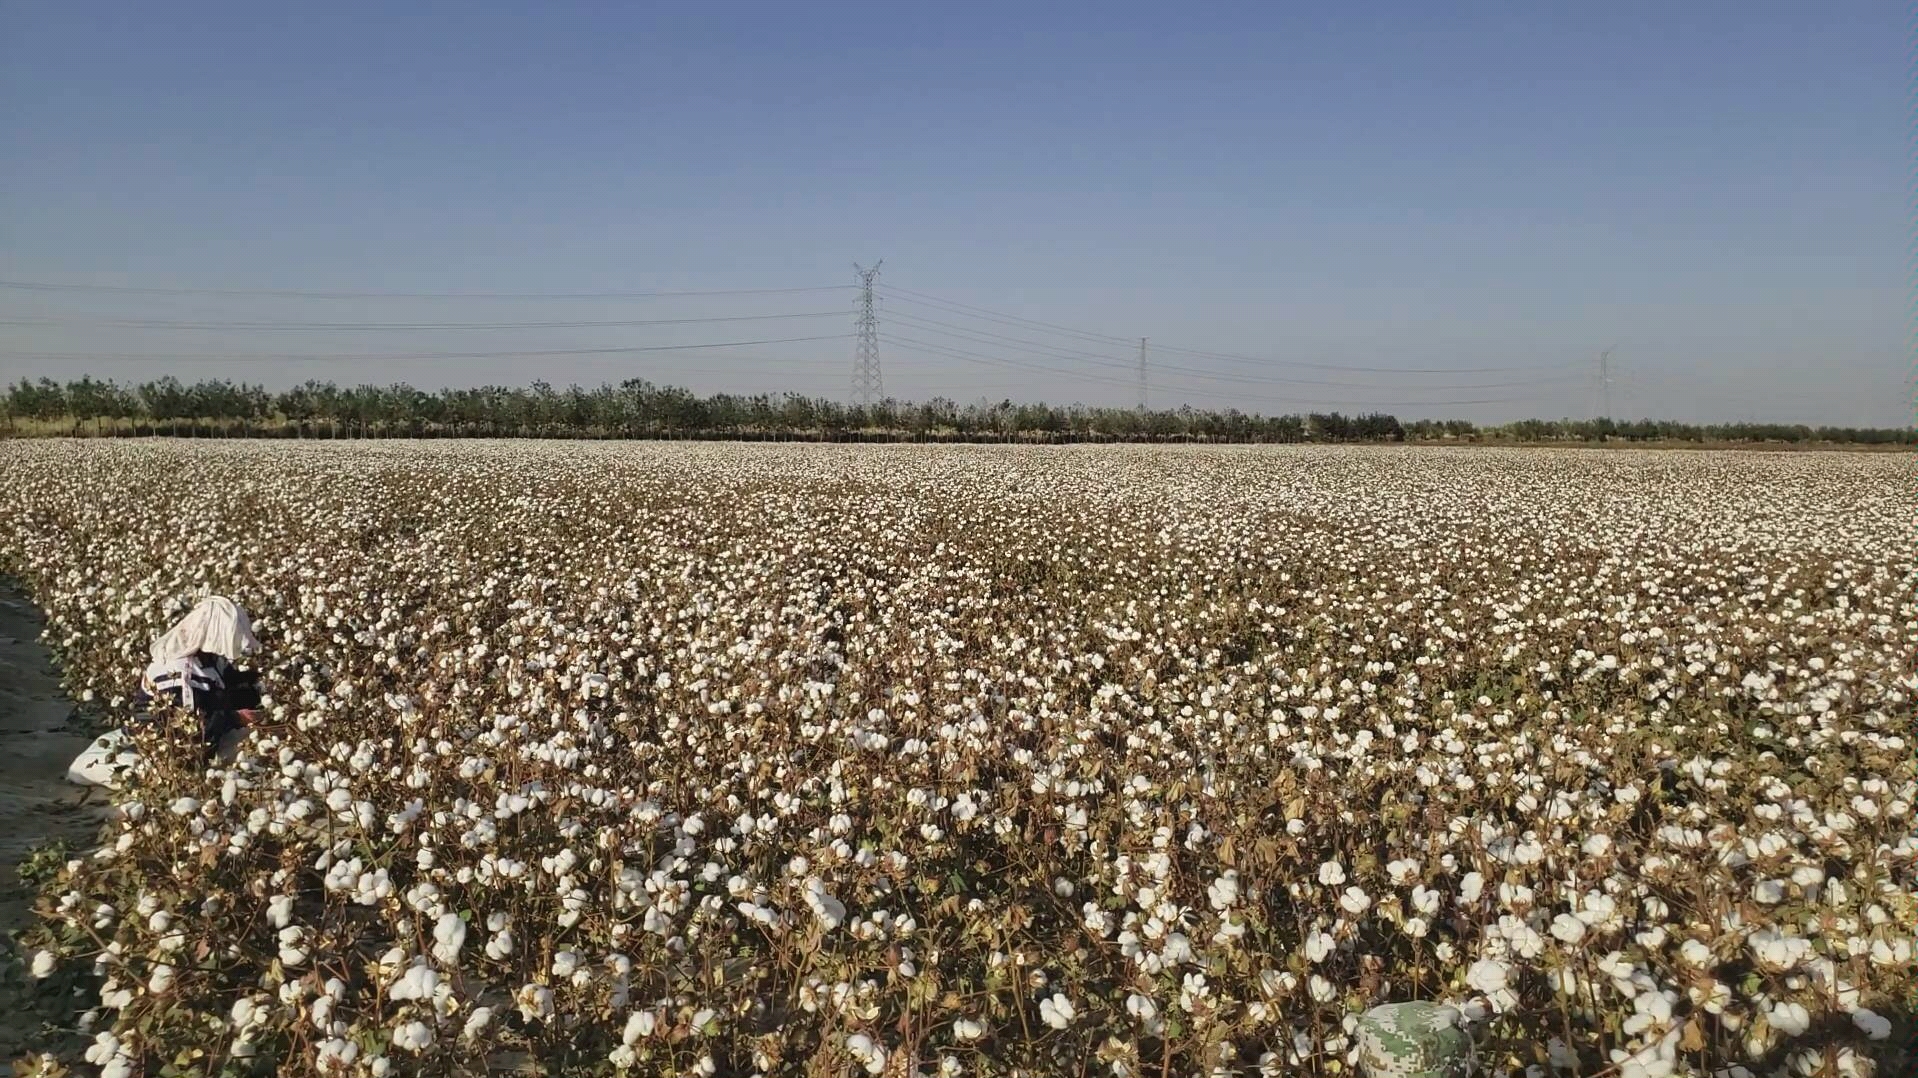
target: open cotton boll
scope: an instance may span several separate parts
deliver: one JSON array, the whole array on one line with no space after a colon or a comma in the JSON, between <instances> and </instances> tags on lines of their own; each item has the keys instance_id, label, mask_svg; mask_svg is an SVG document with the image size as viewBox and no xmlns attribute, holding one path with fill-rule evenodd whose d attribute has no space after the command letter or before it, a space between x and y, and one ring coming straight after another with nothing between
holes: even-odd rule
<instances>
[{"instance_id":1,"label":"open cotton boll","mask_svg":"<svg viewBox=\"0 0 1918 1078\"><path fill-rule=\"evenodd\" d=\"M429 1048L434 1042L434 1034L431 1027L420 1021L411 1021L402 1024L393 1030L391 1041L395 1046L405 1051L417 1053Z\"/></svg>"},{"instance_id":2,"label":"open cotton boll","mask_svg":"<svg viewBox=\"0 0 1918 1078\"><path fill-rule=\"evenodd\" d=\"M283 965L290 967L297 967L307 962L308 952L305 945L306 931L298 926L290 926L279 931L278 936L278 958Z\"/></svg>"},{"instance_id":3,"label":"open cotton boll","mask_svg":"<svg viewBox=\"0 0 1918 1078\"><path fill-rule=\"evenodd\" d=\"M977 1040L984 1036L987 1030L985 1023L971 1018L961 1018L953 1021L952 1030L955 1039L962 1042L968 1042Z\"/></svg>"},{"instance_id":4,"label":"open cotton boll","mask_svg":"<svg viewBox=\"0 0 1918 1078\"><path fill-rule=\"evenodd\" d=\"M431 1000L440 983L439 974L422 958L415 960L387 991L389 998L398 1001L424 1001Z\"/></svg>"},{"instance_id":5,"label":"open cotton boll","mask_svg":"<svg viewBox=\"0 0 1918 1078\"><path fill-rule=\"evenodd\" d=\"M1870 1009L1860 1008L1851 1012L1851 1018L1854 1025L1870 1039L1875 1041L1888 1039L1892 1031L1892 1025L1890 1021Z\"/></svg>"},{"instance_id":6,"label":"open cotton boll","mask_svg":"<svg viewBox=\"0 0 1918 1078\"><path fill-rule=\"evenodd\" d=\"M1801 1035L1809 1029L1811 1024L1810 1012L1804 1005L1793 1002L1779 1002L1771 1005L1766 1012L1766 1018L1773 1029L1789 1037Z\"/></svg>"},{"instance_id":7,"label":"open cotton boll","mask_svg":"<svg viewBox=\"0 0 1918 1078\"><path fill-rule=\"evenodd\" d=\"M467 935L467 924L458 914L448 912L439 916L435 923L432 953L436 960L449 969L458 968L459 957Z\"/></svg>"},{"instance_id":8,"label":"open cotton boll","mask_svg":"<svg viewBox=\"0 0 1918 1078\"><path fill-rule=\"evenodd\" d=\"M461 1039L470 1042L481 1034L490 1024L494 1013L492 1008L481 1006L474 1009L463 1023L461 1033Z\"/></svg>"},{"instance_id":9,"label":"open cotton boll","mask_svg":"<svg viewBox=\"0 0 1918 1078\"><path fill-rule=\"evenodd\" d=\"M835 929L845 922L848 913L845 905L828 893L823 882L815 877L809 877L805 883L803 893L806 903L821 926L828 930Z\"/></svg>"}]
</instances>

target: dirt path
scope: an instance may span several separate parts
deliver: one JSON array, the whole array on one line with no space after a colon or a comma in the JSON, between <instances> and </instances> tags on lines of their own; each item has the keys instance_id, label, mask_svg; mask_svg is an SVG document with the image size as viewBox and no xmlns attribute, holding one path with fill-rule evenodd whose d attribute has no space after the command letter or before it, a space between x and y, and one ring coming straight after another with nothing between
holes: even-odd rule
<instances>
[{"instance_id":1,"label":"dirt path","mask_svg":"<svg viewBox=\"0 0 1918 1078\"><path fill-rule=\"evenodd\" d=\"M30 849L49 839L62 838L79 847L90 845L102 816L96 800L94 809L79 807L80 789L64 781L67 766L89 741L70 701L64 695L50 655L39 641L43 618L18 589L0 583L0 927L6 949L13 949L12 935L30 922L32 894L17 876L18 863ZM37 1028L37 1019L10 1006L0 1010L0 1064L18 1057Z\"/></svg>"}]
</instances>

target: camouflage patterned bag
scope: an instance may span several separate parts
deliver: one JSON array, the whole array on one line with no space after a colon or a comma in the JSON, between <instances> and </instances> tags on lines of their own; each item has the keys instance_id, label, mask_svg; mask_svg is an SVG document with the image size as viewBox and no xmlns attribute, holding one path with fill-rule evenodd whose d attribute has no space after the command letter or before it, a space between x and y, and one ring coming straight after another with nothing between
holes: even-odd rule
<instances>
[{"instance_id":1,"label":"camouflage patterned bag","mask_svg":"<svg viewBox=\"0 0 1918 1078\"><path fill-rule=\"evenodd\" d=\"M1360 1066L1367 1078L1457 1078L1467 1073L1472 1056L1472 1041L1464 1028L1465 1020L1458 1008L1424 1001L1380 1005L1364 1013L1359 1020Z\"/></svg>"}]
</instances>

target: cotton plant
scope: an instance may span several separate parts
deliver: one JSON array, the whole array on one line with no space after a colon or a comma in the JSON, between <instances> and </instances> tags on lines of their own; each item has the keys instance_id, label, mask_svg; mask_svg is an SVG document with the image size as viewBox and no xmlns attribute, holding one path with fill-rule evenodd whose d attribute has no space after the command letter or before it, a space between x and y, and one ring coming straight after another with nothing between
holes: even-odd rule
<instances>
[{"instance_id":1,"label":"cotton plant","mask_svg":"<svg viewBox=\"0 0 1918 1078\"><path fill-rule=\"evenodd\" d=\"M48 880L27 971L51 992L85 979L88 1065L130 1077L192 1051L290 1075L434 1075L527 1058L572 1073L799 1074L816 1057L855 1074L1331 1074L1363 1063L1372 1008L1414 999L1456 1015L1480 1062L1512 1074L1901 1074L1912 968L1915 774L1908 728L1918 582L1899 550L1909 519L1896 460L1881 456L1298 448L1049 450L498 443L93 445L1 442L0 562L43 608L70 687L115 719L148 643L206 587L229 593L257 618L265 717L234 758L206 764L149 733L99 846ZM118 491L166 499L167 518L128 523ZM192 496L191 477L215 470L234 488L219 501Z\"/></svg>"}]
</instances>

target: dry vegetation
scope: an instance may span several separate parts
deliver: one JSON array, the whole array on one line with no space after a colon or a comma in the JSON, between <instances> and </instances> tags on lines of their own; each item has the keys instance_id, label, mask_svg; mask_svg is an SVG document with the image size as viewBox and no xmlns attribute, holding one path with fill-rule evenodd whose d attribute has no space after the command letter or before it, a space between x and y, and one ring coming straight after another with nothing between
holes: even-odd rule
<instances>
[{"instance_id":1,"label":"dry vegetation","mask_svg":"<svg viewBox=\"0 0 1918 1078\"><path fill-rule=\"evenodd\" d=\"M117 714L150 639L206 585L255 611L274 719L233 764L199 771L191 753L153 741L100 852L68 863L47 886L34 971L47 991L85 990L85 1056L105 1074L441 1074L517 1062L572 1074L1327 1074L1347 1068L1354 1013L1382 1000L1443 997L1483 1009L1483 1060L1492 1073L1897 1075L1912 1027L1914 578L1906 461L1888 456L1381 449L1071 450L493 444L209 445L42 442L0 445L0 556L44 606L73 691Z\"/></svg>"}]
</instances>

